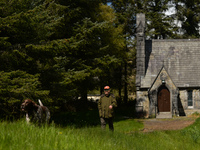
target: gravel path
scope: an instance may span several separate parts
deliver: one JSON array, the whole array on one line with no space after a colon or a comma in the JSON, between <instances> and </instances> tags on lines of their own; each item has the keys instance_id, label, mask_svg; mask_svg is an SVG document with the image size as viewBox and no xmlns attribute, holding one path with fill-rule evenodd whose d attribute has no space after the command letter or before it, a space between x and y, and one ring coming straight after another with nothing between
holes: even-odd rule
<instances>
[{"instance_id":1,"label":"gravel path","mask_svg":"<svg viewBox=\"0 0 200 150\"><path fill-rule=\"evenodd\" d=\"M194 123L196 119L196 117L175 117L177 118L167 119L145 119L141 121L144 123L144 129L141 131L146 132L151 132L157 130L177 130L182 129Z\"/></svg>"}]
</instances>

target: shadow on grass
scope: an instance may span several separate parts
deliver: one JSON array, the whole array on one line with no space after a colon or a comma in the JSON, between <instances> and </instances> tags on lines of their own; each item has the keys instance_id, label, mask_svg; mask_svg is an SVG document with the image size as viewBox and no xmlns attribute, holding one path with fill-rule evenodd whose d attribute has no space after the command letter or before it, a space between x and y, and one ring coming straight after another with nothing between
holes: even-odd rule
<instances>
[{"instance_id":1,"label":"shadow on grass","mask_svg":"<svg viewBox=\"0 0 200 150\"><path fill-rule=\"evenodd\" d=\"M68 126L72 126L76 128L86 127L97 126L99 123L98 114L96 110L84 110L86 111L74 112L63 112L57 113L52 116L52 120L55 124L60 126L63 127Z\"/></svg>"},{"instance_id":2,"label":"shadow on grass","mask_svg":"<svg viewBox=\"0 0 200 150\"><path fill-rule=\"evenodd\" d=\"M51 120L57 125L61 127L72 126L76 128L89 127L94 127L100 125L100 121L98 111L97 104L95 103L91 109L91 107L80 111L74 112L59 112L52 115ZM134 104L129 104L131 103L127 104L121 105L116 108L115 109L115 113L114 122L118 122L124 120L132 118L134 118Z\"/></svg>"}]
</instances>

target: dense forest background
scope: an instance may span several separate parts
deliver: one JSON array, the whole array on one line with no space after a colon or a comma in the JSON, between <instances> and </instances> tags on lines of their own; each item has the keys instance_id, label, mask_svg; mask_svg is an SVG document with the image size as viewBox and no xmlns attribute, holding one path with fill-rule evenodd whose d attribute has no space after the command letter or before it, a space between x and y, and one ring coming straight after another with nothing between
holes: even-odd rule
<instances>
[{"instance_id":1,"label":"dense forest background","mask_svg":"<svg viewBox=\"0 0 200 150\"><path fill-rule=\"evenodd\" d=\"M49 107L52 112L58 112L67 109L67 104L73 101L77 101L80 105L87 100L87 93L101 94L103 86L109 85L115 93L117 98L120 103L127 103L130 95L134 95L135 91L135 81L134 77L136 68L135 54L135 36L136 22L135 17L137 13L145 13L146 17L146 35L148 39L191 38L199 38L200 8L200 4L199 0L111 0L108 1L104 0L0 0L0 118L12 117L20 115L20 104L24 99L29 98L34 100L41 99L43 103ZM172 14L169 10L173 10Z\"/></svg>"}]
</instances>

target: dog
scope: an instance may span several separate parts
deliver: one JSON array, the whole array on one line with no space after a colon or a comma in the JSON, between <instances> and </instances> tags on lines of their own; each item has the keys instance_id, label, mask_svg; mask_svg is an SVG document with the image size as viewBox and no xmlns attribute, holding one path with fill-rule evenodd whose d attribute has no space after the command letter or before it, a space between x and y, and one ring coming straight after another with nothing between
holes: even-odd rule
<instances>
[{"instance_id":1,"label":"dog","mask_svg":"<svg viewBox=\"0 0 200 150\"><path fill-rule=\"evenodd\" d=\"M21 105L21 110L25 112L26 114L26 119L27 123L32 122L40 124L43 123L49 123L50 117L50 113L49 109L45 106L43 106L42 102L39 100L38 100L40 105L38 105L33 101L29 99L26 99Z\"/></svg>"}]
</instances>

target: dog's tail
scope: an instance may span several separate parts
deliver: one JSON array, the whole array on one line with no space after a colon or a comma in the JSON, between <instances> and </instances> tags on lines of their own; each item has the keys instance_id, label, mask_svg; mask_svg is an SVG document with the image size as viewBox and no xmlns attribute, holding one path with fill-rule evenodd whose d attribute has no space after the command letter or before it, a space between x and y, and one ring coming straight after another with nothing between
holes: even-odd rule
<instances>
[{"instance_id":1,"label":"dog's tail","mask_svg":"<svg viewBox=\"0 0 200 150\"><path fill-rule=\"evenodd\" d=\"M39 101L40 106L44 106L43 105L40 99L38 99L38 103Z\"/></svg>"}]
</instances>

